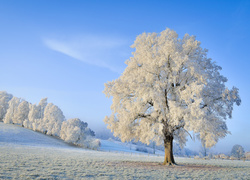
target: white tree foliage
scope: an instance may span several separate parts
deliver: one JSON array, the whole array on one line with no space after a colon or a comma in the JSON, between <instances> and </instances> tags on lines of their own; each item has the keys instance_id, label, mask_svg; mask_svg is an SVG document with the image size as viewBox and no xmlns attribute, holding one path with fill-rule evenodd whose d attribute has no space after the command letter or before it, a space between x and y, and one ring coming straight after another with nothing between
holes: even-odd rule
<instances>
[{"instance_id":1,"label":"white tree foliage","mask_svg":"<svg viewBox=\"0 0 250 180\"><path fill-rule=\"evenodd\" d=\"M8 102L8 109L3 120L4 123L9 124L16 123L14 124L19 123L15 121L15 114L17 113L18 105L20 104L21 100L20 98L14 97Z\"/></svg>"},{"instance_id":2,"label":"white tree foliage","mask_svg":"<svg viewBox=\"0 0 250 180\"><path fill-rule=\"evenodd\" d=\"M238 94L238 90L235 86L230 90L225 85L228 79L220 74L221 67L207 57L207 50L202 48L194 36L190 36L187 34L182 38L178 38L177 32L167 29L159 33L144 33L138 36L131 47L135 49L130 59L126 61L127 67L121 76L117 79L105 84L105 88L104 92L107 97L113 97L111 106L112 114L105 117L104 122L108 124L108 128L112 130L115 136L119 136L122 141L129 141L133 139L146 143L154 141L158 144L162 143L166 134L172 135L182 146L186 144L188 133L191 131L201 139L208 148L216 144L219 138L225 137L229 133L226 123L226 119L232 117L233 103L240 105L241 100Z\"/></svg>"},{"instance_id":3,"label":"white tree foliage","mask_svg":"<svg viewBox=\"0 0 250 180\"><path fill-rule=\"evenodd\" d=\"M73 119L70 119L66 121L65 120L62 124L60 135L60 138L69 143L80 144L81 138L81 130L80 126L84 126L86 124L82 124L80 120L77 118ZM84 128L87 127L86 125Z\"/></svg>"},{"instance_id":4,"label":"white tree foliage","mask_svg":"<svg viewBox=\"0 0 250 180\"><path fill-rule=\"evenodd\" d=\"M44 127L45 130L46 128L46 134L60 137L61 126L63 121L65 121L65 117L64 117L63 113L60 108L52 103L48 103L44 110L44 115L42 123Z\"/></svg>"},{"instance_id":5,"label":"white tree foliage","mask_svg":"<svg viewBox=\"0 0 250 180\"><path fill-rule=\"evenodd\" d=\"M26 120L28 120L29 109L29 105L31 105L26 101L24 100L18 105L16 113L14 114L14 118L13 122L16 124L23 125L23 122Z\"/></svg>"},{"instance_id":6,"label":"white tree foliage","mask_svg":"<svg viewBox=\"0 0 250 180\"><path fill-rule=\"evenodd\" d=\"M29 108L30 110L28 116L28 120L27 118L24 122L24 127L31 129L35 131L39 131L40 132L45 133L46 129L46 128L43 123L44 111L45 108L47 104L47 98L42 98L44 99L41 99L38 105L34 104L32 105L31 103Z\"/></svg>"},{"instance_id":7,"label":"white tree foliage","mask_svg":"<svg viewBox=\"0 0 250 180\"><path fill-rule=\"evenodd\" d=\"M99 141L94 139L92 131L87 127L89 125L77 118L73 118L75 119L70 119L66 121L63 122L62 125L61 129L60 138L69 143L72 143L76 145L85 147L93 149L97 149L100 145L100 143Z\"/></svg>"},{"instance_id":8,"label":"white tree foliage","mask_svg":"<svg viewBox=\"0 0 250 180\"><path fill-rule=\"evenodd\" d=\"M44 133L48 130L45 128L47 128L44 123L44 119L43 121L44 116L44 112L46 105L47 107L48 101L47 103L48 98L44 98L42 99L41 99L38 105L33 105L31 108L31 113L29 115L29 119L32 125L32 129L35 131L39 131L43 133Z\"/></svg>"},{"instance_id":9,"label":"white tree foliage","mask_svg":"<svg viewBox=\"0 0 250 180\"><path fill-rule=\"evenodd\" d=\"M72 143L76 145L93 149L98 149L100 145L100 141L94 138L95 134L92 130L88 128L88 124L83 122L77 118L66 121L62 111L60 108L52 103L47 104L47 98L41 99L38 105L34 104L30 104L29 102L13 96L4 91L0 91L0 120L2 120L6 123L10 123L22 125L23 127L44 133L45 134L59 137L69 143Z\"/></svg>"},{"instance_id":10,"label":"white tree foliage","mask_svg":"<svg viewBox=\"0 0 250 180\"><path fill-rule=\"evenodd\" d=\"M38 114L39 114L37 106L35 104L33 105L34 104L29 104L29 110L28 119L25 119L23 123L24 127L30 129L34 130L35 131L40 131L38 127L39 125L36 121L37 118L38 120Z\"/></svg>"},{"instance_id":11,"label":"white tree foliage","mask_svg":"<svg viewBox=\"0 0 250 180\"><path fill-rule=\"evenodd\" d=\"M5 91L0 91L0 121L3 121L4 117L7 112L9 106L8 102L14 97L10 94L9 94Z\"/></svg>"}]
</instances>

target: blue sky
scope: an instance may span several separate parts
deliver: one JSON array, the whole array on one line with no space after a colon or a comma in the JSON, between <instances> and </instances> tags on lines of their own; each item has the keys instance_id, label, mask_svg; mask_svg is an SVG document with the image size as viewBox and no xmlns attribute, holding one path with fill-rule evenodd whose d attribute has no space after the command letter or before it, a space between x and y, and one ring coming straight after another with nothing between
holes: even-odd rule
<instances>
[{"instance_id":1,"label":"blue sky","mask_svg":"<svg viewBox=\"0 0 250 180\"><path fill-rule=\"evenodd\" d=\"M181 37L186 33L193 35L202 43L202 47L209 49L208 55L223 68L221 73L228 78L227 87L237 86L240 90L240 95L242 99L242 106L234 108L233 118L228 120L228 127L232 134L221 140L216 146L216 151L230 151L233 145L240 144L250 152L250 135L249 131L250 125L249 105L250 99L250 73L249 69L250 63L250 43L250 1L232 1L228 0L222 1L131 1L90 1L42 0L18 1L8 0L0 2L0 62L1 66L0 75L0 90L4 90L33 103L38 103L41 98L48 97L49 101L59 106L63 111L67 119L77 117L89 123L90 128L96 130L100 127L104 127L103 118L110 113L111 99L106 98L103 92L105 82L118 78L125 68L124 61L130 58L132 50L130 46L138 35L144 32L160 32L167 28L174 29ZM187 147L200 146L196 143L188 143Z\"/></svg>"}]
</instances>

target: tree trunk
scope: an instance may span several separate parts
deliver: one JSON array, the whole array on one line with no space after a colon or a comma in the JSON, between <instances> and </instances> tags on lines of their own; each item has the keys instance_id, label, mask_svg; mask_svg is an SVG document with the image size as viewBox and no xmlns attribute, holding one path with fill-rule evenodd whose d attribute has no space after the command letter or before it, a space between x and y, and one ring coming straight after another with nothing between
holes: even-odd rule
<instances>
[{"instance_id":1,"label":"tree trunk","mask_svg":"<svg viewBox=\"0 0 250 180\"><path fill-rule=\"evenodd\" d=\"M164 142L165 152L165 156L163 165L171 165L176 164L174 160L173 151L173 137L172 135L169 135L165 136Z\"/></svg>"}]
</instances>

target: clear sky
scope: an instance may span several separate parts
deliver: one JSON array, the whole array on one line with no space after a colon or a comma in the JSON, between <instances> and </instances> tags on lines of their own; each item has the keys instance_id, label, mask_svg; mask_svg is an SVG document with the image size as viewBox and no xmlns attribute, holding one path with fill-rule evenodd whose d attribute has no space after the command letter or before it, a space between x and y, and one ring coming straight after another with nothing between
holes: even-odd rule
<instances>
[{"instance_id":1,"label":"clear sky","mask_svg":"<svg viewBox=\"0 0 250 180\"><path fill-rule=\"evenodd\" d=\"M221 140L216 146L217 151L229 152L236 143L241 145L250 152L250 92L250 58L250 1L232 0L175 1L171 0L157 1L148 1L144 0L138 1L100 1L38 0L15 0L1 0L0 7L0 89L22 98L32 103L38 103L41 98L48 97L49 102L53 102L61 108L67 119L77 117L89 123L90 128L95 130L105 126L103 122L104 117L110 114L111 99L106 98L103 92L105 82L118 78L125 68L124 61L130 58L132 50L130 46L138 35L144 32L160 32L167 28L174 29L181 37L186 33L196 36L204 48L210 49L208 55L223 68L221 73L229 79L227 85L230 89L233 85L238 87L242 101L241 107L234 107L233 118L228 120L228 127L232 134ZM199 146L197 141L193 143L188 143L187 147Z\"/></svg>"}]
</instances>

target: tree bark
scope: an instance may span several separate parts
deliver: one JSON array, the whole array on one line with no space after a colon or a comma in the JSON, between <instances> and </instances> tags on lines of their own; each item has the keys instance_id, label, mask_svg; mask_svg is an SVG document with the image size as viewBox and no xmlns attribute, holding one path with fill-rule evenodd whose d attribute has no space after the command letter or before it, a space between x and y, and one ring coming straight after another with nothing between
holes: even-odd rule
<instances>
[{"instance_id":1,"label":"tree bark","mask_svg":"<svg viewBox=\"0 0 250 180\"><path fill-rule=\"evenodd\" d=\"M173 136L171 135L166 135L164 141L165 152L165 156L163 165L172 165L176 164L174 159L173 152Z\"/></svg>"}]
</instances>

